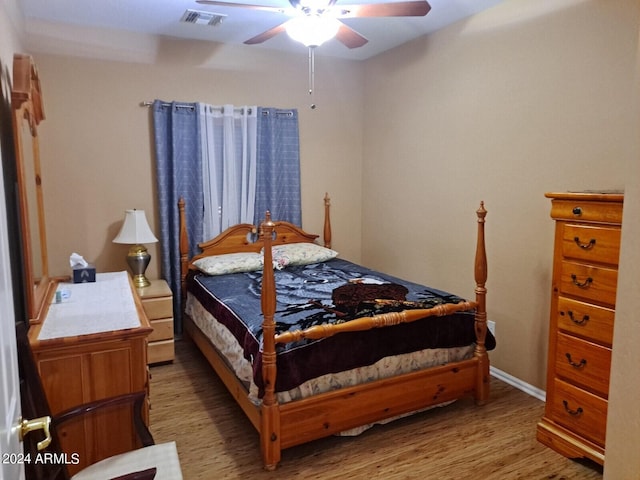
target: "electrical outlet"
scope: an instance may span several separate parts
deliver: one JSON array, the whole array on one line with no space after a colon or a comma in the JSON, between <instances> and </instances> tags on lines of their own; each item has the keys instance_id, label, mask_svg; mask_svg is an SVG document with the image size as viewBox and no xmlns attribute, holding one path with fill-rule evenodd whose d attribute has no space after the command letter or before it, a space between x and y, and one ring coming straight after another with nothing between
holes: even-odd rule
<instances>
[{"instance_id":1,"label":"electrical outlet","mask_svg":"<svg viewBox=\"0 0 640 480\"><path fill-rule=\"evenodd\" d=\"M490 321L487 321L487 327L490 332L495 336L495 323L496 322L488 320Z\"/></svg>"}]
</instances>

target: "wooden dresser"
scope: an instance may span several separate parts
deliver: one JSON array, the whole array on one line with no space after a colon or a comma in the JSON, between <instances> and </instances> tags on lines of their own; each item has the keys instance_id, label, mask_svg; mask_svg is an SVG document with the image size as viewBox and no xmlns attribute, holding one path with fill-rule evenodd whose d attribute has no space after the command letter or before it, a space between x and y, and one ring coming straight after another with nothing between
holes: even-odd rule
<instances>
[{"instance_id":1,"label":"wooden dresser","mask_svg":"<svg viewBox=\"0 0 640 480\"><path fill-rule=\"evenodd\" d=\"M148 338L148 363L151 364L173 361L175 356L174 343L173 295L171 290L166 281L161 279L151 281L151 285L146 287L136 289L153 331Z\"/></svg>"},{"instance_id":2,"label":"wooden dresser","mask_svg":"<svg viewBox=\"0 0 640 480\"><path fill-rule=\"evenodd\" d=\"M544 196L552 199L551 217L556 221L549 337L545 415L537 426L537 439L568 458L585 457L604 465L606 424L620 240L623 204L623 195L616 193L548 193Z\"/></svg>"},{"instance_id":3,"label":"wooden dresser","mask_svg":"<svg viewBox=\"0 0 640 480\"><path fill-rule=\"evenodd\" d=\"M98 274L98 282L77 285L52 282L43 321L30 327L29 336L34 356L53 415L81 404L122 394L148 390L146 337L152 331L126 272L121 272L125 277L112 284L110 274ZM68 455L77 454L79 464L69 464L68 468L71 475L98 460L139 447L129 407L116 407L111 411L102 412L91 417L71 421L58 431L62 448ZM117 317L116 328L107 327L112 317ZM142 413L148 423L148 406ZM56 296L62 301L57 305L55 291L62 292ZM122 319L127 318L128 326Z\"/></svg>"}]
</instances>

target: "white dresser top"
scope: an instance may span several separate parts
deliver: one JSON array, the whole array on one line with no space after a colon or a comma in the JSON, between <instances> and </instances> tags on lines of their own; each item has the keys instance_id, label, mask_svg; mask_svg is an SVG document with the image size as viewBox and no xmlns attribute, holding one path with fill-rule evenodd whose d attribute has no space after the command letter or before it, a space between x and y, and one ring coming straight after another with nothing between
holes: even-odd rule
<instances>
[{"instance_id":1,"label":"white dresser top","mask_svg":"<svg viewBox=\"0 0 640 480\"><path fill-rule=\"evenodd\" d=\"M38 340L44 340L140 327L140 322L127 272L100 273L96 274L96 282L86 283L59 283L47 315L38 336ZM62 301L56 303L56 296Z\"/></svg>"}]
</instances>

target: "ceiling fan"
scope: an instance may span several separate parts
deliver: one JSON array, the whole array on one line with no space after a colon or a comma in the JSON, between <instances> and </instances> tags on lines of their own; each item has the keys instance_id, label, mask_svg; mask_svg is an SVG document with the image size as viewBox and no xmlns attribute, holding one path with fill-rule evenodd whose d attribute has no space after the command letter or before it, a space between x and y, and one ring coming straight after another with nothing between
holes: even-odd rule
<instances>
[{"instance_id":1,"label":"ceiling fan","mask_svg":"<svg viewBox=\"0 0 640 480\"><path fill-rule=\"evenodd\" d=\"M425 16L432 8L426 0L413 0L385 3L338 5L336 0L289 0L291 7L286 8L274 6L266 6L236 3L213 0L195 0L200 4L251 9L283 14L291 16L292 18L245 41L244 44L258 44L270 39L285 30L295 40L299 41L309 47L317 47L322 43L334 37L348 48L357 48L366 44L368 40L340 20L347 18L380 17Z\"/></svg>"}]
</instances>

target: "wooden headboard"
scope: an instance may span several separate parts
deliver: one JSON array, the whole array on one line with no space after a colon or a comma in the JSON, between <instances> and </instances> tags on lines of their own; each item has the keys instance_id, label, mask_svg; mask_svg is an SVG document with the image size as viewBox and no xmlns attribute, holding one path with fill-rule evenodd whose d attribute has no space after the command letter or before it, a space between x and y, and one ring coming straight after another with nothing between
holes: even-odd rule
<instances>
[{"instance_id":1,"label":"wooden headboard","mask_svg":"<svg viewBox=\"0 0 640 480\"><path fill-rule=\"evenodd\" d=\"M202 257L231 253L250 252L260 252L264 244L262 229L250 224L238 224L230 227L220 234L211 240L197 244L201 252L193 257L190 263ZM318 235L308 233L295 225L288 222L281 221L279 222L274 222L273 230L275 235L272 241L272 245L278 245L292 243L313 243L318 237ZM264 221L270 221L270 215L267 211L267 217Z\"/></svg>"},{"instance_id":2,"label":"wooden headboard","mask_svg":"<svg viewBox=\"0 0 640 480\"><path fill-rule=\"evenodd\" d=\"M180 222L179 236L180 240L181 280L183 287L186 276L194 261L202 257L232 253L251 252L259 253L263 249L264 241L261 228L250 224L238 224L228 228L213 239L197 244L202 252L189 259L189 246L185 208L185 200L181 197L178 203ZM273 230L272 245L279 245L293 243L314 243L319 235L307 233L301 228L291 223L283 221L273 222ZM325 194L324 201L325 209L323 234L325 247L331 248L330 200L328 194ZM267 211L265 222L271 222L270 213Z\"/></svg>"}]
</instances>

